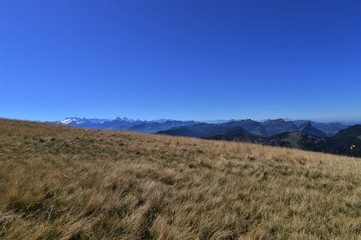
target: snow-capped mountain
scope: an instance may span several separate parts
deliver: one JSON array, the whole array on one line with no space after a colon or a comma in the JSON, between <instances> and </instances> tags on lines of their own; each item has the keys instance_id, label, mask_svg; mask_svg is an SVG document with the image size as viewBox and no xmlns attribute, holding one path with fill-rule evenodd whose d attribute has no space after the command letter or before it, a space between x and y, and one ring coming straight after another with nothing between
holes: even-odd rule
<instances>
[{"instance_id":1,"label":"snow-capped mountain","mask_svg":"<svg viewBox=\"0 0 361 240\"><path fill-rule=\"evenodd\" d=\"M90 124L98 124L104 122L109 121L109 119L103 119L91 118L87 119L89 118L70 117L69 117L62 120L56 122L56 123L66 125L73 125Z\"/></svg>"},{"instance_id":2,"label":"snow-capped mountain","mask_svg":"<svg viewBox=\"0 0 361 240\"><path fill-rule=\"evenodd\" d=\"M88 128L96 129L117 130L126 130L138 132L152 133L156 133L160 131L164 131L173 128L185 126L189 126L198 122L194 121L181 121L166 119L153 120L149 121L145 120L138 120L130 119L125 117L121 118L122 117L110 118L106 119L90 118L69 117L62 120L54 122L53 123L71 126L81 127Z\"/></svg>"}]
</instances>

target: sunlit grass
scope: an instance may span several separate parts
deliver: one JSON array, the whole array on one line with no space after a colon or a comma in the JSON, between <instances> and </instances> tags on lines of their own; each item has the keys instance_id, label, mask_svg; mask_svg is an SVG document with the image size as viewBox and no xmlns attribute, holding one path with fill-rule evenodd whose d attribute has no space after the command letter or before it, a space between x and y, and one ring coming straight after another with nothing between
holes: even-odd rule
<instances>
[{"instance_id":1,"label":"sunlit grass","mask_svg":"<svg viewBox=\"0 0 361 240\"><path fill-rule=\"evenodd\" d=\"M250 144L210 141L186 138L139 134L124 132L87 130L40 123L0 120L0 238L11 239L205 239L358 239L361 234L361 163L360 159Z\"/></svg>"}]
</instances>

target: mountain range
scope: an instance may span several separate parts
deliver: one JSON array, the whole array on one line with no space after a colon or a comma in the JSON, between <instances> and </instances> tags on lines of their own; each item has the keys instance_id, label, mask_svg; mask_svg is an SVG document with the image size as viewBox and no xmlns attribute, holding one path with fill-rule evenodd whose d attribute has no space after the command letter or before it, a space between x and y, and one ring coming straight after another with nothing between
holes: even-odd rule
<instances>
[{"instance_id":1,"label":"mountain range","mask_svg":"<svg viewBox=\"0 0 361 240\"><path fill-rule=\"evenodd\" d=\"M148 121L140 120L135 120L124 117L122 118L119 117L107 119L89 118L70 117L60 121L52 122L53 123L60 124L78 127L95 129L114 130L124 130L136 132L151 133L156 133L174 128L185 126L189 126L193 125L197 123L196 121L183 121L164 119Z\"/></svg>"},{"instance_id":2,"label":"mountain range","mask_svg":"<svg viewBox=\"0 0 361 240\"><path fill-rule=\"evenodd\" d=\"M281 119L271 119L263 121L256 121L249 119L237 120L204 122L194 121L183 121L167 119L155 120L148 121L117 117L109 119L86 118L70 117L53 123L85 128L115 130L124 130L138 132L178 136L183 136L217 140L252 142L268 145L296 148L307 150L354 156L361 156L361 125L357 125L351 126L339 123L325 123L303 120L297 120L293 121ZM358 146L353 149L349 147L353 145Z\"/></svg>"},{"instance_id":3,"label":"mountain range","mask_svg":"<svg viewBox=\"0 0 361 240\"><path fill-rule=\"evenodd\" d=\"M300 132L282 133L278 135L267 138L257 139L259 143L264 143L262 144L269 145L287 147L296 148L306 150L322 152L344 155L359 157L361 157L361 124L358 124L339 131L335 136L329 137L319 137L309 133L305 132Z\"/></svg>"},{"instance_id":4,"label":"mountain range","mask_svg":"<svg viewBox=\"0 0 361 240\"><path fill-rule=\"evenodd\" d=\"M235 130L246 130L249 134L260 137L269 137L288 132L300 132L313 135L319 137L330 137L336 135L339 131L350 126L337 123L317 123L309 121L298 120L297 122L291 121L286 121L282 119L267 120L262 122L255 121L250 119L243 120L231 120L227 122L219 124L197 123L193 125L184 126L159 132L161 134L182 136L203 137L209 137L217 135L225 134L229 135L231 132L233 135Z\"/></svg>"},{"instance_id":5,"label":"mountain range","mask_svg":"<svg viewBox=\"0 0 361 240\"><path fill-rule=\"evenodd\" d=\"M182 121L169 119L151 120L150 121L144 120L138 120L130 119L125 117L121 118L119 117L106 119L70 117L59 121L53 122L52 123L60 124L78 127L97 129L116 130L124 130L148 133L157 133L163 131L174 130L178 128L189 127L199 124L203 124L205 129L204 131L209 131L208 128L238 128L240 127L252 134L258 136L268 137L276 135L280 133L297 131L304 123L310 123L315 128L321 131L317 133L314 131L317 136L334 136L339 131L348 127L348 125L337 123L323 123L304 120L287 121L283 119L277 119L261 121L255 121L250 119L238 120L207 121L203 122L197 121ZM211 133L204 133L200 135L214 135ZM180 129L176 131L183 131ZM192 136L194 135L190 134L188 135Z\"/></svg>"}]
</instances>

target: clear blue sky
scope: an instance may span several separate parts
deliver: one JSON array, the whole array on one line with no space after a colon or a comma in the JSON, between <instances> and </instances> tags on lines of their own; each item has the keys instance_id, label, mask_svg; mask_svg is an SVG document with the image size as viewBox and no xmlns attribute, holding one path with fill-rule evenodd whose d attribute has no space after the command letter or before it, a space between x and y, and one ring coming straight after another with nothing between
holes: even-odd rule
<instances>
[{"instance_id":1,"label":"clear blue sky","mask_svg":"<svg viewBox=\"0 0 361 240\"><path fill-rule=\"evenodd\" d=\"M38 0L0 0L0 117L39 120L57 120L69 116L92 117L106 117L123 116L142 119L155 119L164 118L200 120L242 118L262 119L279 117L330 120L338 119L361 120L361 1L357 0L216 0Z\"/></svg>"}]
</instances>

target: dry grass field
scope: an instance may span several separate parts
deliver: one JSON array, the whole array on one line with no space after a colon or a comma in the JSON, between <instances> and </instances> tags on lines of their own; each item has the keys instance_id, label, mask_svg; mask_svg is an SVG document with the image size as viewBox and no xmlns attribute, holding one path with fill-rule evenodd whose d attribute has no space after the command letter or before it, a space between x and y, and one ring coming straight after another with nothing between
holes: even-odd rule
<instances>
[{"instance_id":1,"label":"dry grass field","mask_svg":"<svg viewBox=\"0 0 361 240\"><path fill-rule=\"evenodd\" d=\"M303 151L230 142L210 141L187 138L140 134L126 132L89 130L32 122L0 119L0 239L7 239L228 239L361 239L361 159L343 157Z\"/></svg>"}]
</instances>

